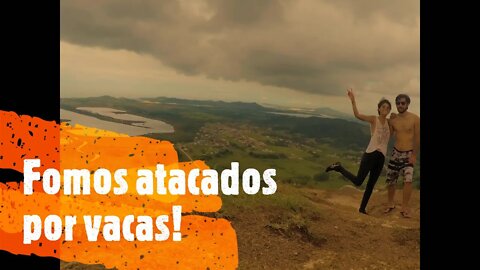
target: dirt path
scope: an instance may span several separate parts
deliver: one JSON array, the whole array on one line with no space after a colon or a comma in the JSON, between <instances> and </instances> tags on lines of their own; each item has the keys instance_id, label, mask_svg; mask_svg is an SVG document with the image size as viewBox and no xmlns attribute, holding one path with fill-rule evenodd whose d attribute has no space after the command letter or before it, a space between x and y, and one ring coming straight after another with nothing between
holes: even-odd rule
<instances>
[{"instance_id":1,"label":"dirt path","mask_svg":"<svg viewBox=\"0 0 480 270\"><path fill-rule=\"evenodd\" d=\"M239 201L224 207L219 216L229 219L236 231L239 249L239 269L339 269L344 270L383 269L420 269L420 192L415 190L411 198L412 218L406 219L400 216L399 207L387 215L383 213L387 196L385 190L374 191L367 209L369 215L358 214L358 206L364 192L348 185L338 190L330 191L308 188L290 188L283 190L279 189L277 198L261 197L259 203L248 205L250 199ZM100 265L84 265L77 263L62 263L61 270L80 270L105 269ZM401 202L401 192L397 192L397 203Z\"/></svg>"},{"instance_id":2,"label":"dirt path","mask_svg":"<svg viewBox=\"0 0 480 270\"><path fill-rule=\"evenodd\" d=\"M400 216L399 207L387 215L383 213L385 207L386 191L377 191L373 194L367 209L369 216L360 214L357 211L363 192L350 186L346 186L338 191L328 191L313 189L297 189L301 194L313 203L312 209L295 209L293 215L286 215L273 209L265 209L256 211L257 215L252 219L249 213L236 213L233 223L238 235L240 263L240 269L420 269L420 229L419 192L415 190L411 200L412 212L412 218L406 219ZM290 216L294 217L289 222L278 225L278 219L284 220ZM396 202L400 203L401 191Z\"/></svg>"}]
</instances>

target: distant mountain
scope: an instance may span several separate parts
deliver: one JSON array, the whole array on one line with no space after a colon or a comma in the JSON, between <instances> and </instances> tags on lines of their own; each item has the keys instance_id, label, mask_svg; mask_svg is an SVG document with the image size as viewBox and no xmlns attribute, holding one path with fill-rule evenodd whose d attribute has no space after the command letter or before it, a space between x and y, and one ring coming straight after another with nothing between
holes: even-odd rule
<instances>
[{"instance_id":1,"label":"distant mountain","mask_svg":"<svg viewBox=\"0 0 480 270\"><path fill-rule=\"evenodd\" d=\"M282 112L289 111L289 112L315 116L342 119L357 122L362 122L358 120L351 114L344 113L327 107L315 108L298 108L286 106L272 104L266 103L259 104L264 107L277 110L281 110Z\"/></svg>"},{"instance_id":2,"label":"distant mountain","mask_svg":"<svg viewBox=\"0 0 480 270\"><path fill-rule=\"evenodd\" d=\"M171 104L186 105L204 107L212 107L223 108L227 107L231 109L235 109L235 108L239 109L260 110L267 110L264 107L254 102L228 102L224 101L202 100L195 100L175 98L163 97L159 97L155 98L143 98L140 100L151 102L156 102L162 104Z\"/></svg>"},{"instance_id":3,"label":"distant mountain","mask_svg":"<svg viewBox=\"0 0 480 270\"><path fill-rule=\"evenodd\" d=\"M321 108L317 108L310 112L313 114L320 114L329 116L342 119L348 120L352 120L356 121L357 120L352 114L348 114L341 112L335 110L327 107L323 107Z\"/></svg>"}]
</instances>

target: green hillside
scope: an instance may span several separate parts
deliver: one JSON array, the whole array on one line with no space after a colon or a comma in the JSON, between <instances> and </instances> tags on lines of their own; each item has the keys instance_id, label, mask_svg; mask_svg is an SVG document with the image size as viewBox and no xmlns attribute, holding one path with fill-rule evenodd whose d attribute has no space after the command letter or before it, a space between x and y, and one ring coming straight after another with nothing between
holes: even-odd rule
<instances>
[{"instance_id":1,"label":"green hillside","mask_svg":"<svg viewBox=\"0 0 480 270\"><path fill-rule=\"evenodd\" d=\"M61 108L79 112L76 107L108 107L127 111L129 113L164 121L174 126L176 132L168 134L155 133L145 135L154 138L174 142L181 161L196 160L204 160L211 167L219 170L229 167L231 161L240 161L241 170L252 167L261 170L272 168L277 169L277 181L299 185L311 185L326 188L336 188L346 183L343 177L335 173L325 174L324 169L333 162L339 161L354 172L357 170L362 153L369 140L368 126L346 120L315 117L302 117L274 114L275 109L263 107L255 103L188 100L172 98L151 98L147 100L137 100L104 96L104 97L61 99ZM129 122L82 111L80 112L106 120L129 124ZM419 165L415 177L419 180Z\"/></svg>"}]
</instances>

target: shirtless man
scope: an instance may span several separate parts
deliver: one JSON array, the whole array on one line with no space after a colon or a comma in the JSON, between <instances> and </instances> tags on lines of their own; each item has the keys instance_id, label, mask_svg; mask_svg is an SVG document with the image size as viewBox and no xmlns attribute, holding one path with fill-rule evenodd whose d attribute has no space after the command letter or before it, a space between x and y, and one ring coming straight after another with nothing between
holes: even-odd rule
<instances>
[{"instance_id":1,"label":"shirtless man","mask_svg":"<svg viewBox=\"0 0 480 270\"><path fill-rule=\"evenodd\" d=\"M395 98L398 115L394 116L390 121L391 132L395 138L395 144L388 165L387 175L388 193L388 207L385 211L386 214L395 208L394 199L397 179L402 174L404 179L403 196L403 202L401 212L402 216L406 218L410 218L409 202L412 190L413 173L413 169L420 146L420 118L416 115L407 111L410 103L410 97L404 94L400 94Z\"/></svg>"}]
</instances>

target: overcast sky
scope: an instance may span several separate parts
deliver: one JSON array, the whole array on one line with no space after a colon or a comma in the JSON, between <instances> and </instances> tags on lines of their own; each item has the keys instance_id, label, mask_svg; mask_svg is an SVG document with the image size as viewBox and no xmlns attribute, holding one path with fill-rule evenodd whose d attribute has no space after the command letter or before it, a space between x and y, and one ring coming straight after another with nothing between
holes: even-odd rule
<instances>
[{"instance_id":1,"label":"overcast sky","mask_svg":"<svg viewBox=\"0 0 480 270\"><path fill-rule=\"evenodd\" d=\"M377 102L383 97L393 99L399 93L408 93L412 98L411 111L419 113L419 53L420 17L418 0L182 0L173 1L145 0L140 1L114 0L70 0L61 2L61 97L80 97L106 95L130 97L153 97L157 96L234 101L250 101L299 107L329 107L350 113L350 104L345 94L348 87L353 87L357 95L360 109L367 113L375 113Z\"/></svg>"}]
</instances>

